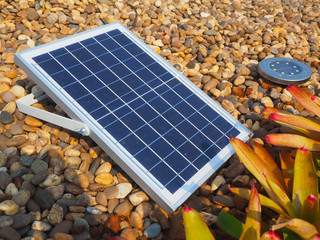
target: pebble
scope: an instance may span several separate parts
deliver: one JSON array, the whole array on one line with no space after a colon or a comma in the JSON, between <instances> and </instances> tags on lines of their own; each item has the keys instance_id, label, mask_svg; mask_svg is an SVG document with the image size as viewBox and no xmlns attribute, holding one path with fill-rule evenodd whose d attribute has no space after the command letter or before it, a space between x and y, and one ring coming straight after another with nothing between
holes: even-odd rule
<instances>
[{"instance_id":1,"label":"pebble","mask_svg":"<svg viewBox=\"0 0 320 240\"><path fill-rule=\"evenodd\" d=\"M245 169L244 165L240 163L236 162L233 163L225 170L224 175L225 176L229 178L233 178L237 176L242 174Z\"/></svg>"},{"instance_id":2,"label":"pebble","mask_svg":"<svg viewBox=\"0 0 320 240\"><path fill-rule=\"evenodd\" d=\"M230 208L235 207L235 205L232 197L225 195L216 195L211 197L211 201L212 201L217 204L219 204L223 206L230 207Z\"/></svg>"},{"instance_id":3,"label":"pebble","mask_svg":"<svg viewBox=\"0 0 320 240\"><path fill-rule=\"evenodd\" d=\"M65 233L57 233L54 235L54 239L57 240L74 240L74 237L72 235Z\"/></svg>"},{"instance_id":4,"label":"pebble","mask_svg":"<svg viewBox=\"0 0 320 240\"><path fill-rule=\"evenodd\" d=\"M8 157L7 156L4 152L0 152L0 167L2 167L6 165Z\"/></svg>"},{"instance_id":5,"label":"pebble","mask_svg":"<svg viewBox=\"0 0 320 240\"><path fill-rule=\"evenodd\" d=\"M39 191L34 195L34 199L37 203L42 209L50 209L54 203L54 199L52 195L48 190L44 189Z\"/></svg>"},{"instance_id":6,"label":"pebble","mask_svg":"<svg viewBox=\"0 0 320 240\"><path fill-rule=\"evenodd\" d=\"M50 229L52 228L51 225L45 222L41 221L34 221L31 227L34 230L47 232L46 231L52 230Z\"/></svg>"},{"instance_id":7,"label":"pebble","mask_svg":"<svg viewBox=\"0 0 320 240\"><path fill-rule=\"evenodd\" d=\"M111 171L112 165L108 162L103 163L100 167L99 166L95 173L95 175L98 175L102 173L109 173Z\"/></svg>"},{"instance_id":8,"label":"pebble","mask_svg":"<svg viewBox=\"0 0 320 240\"><path fill-rule=\"evenodd\" d=\"M218 189L221 185L226 184L226 180L224 179L222 175L217 175L213 181L212 181L211 185L212 191L214 191Z\"/></svg>"},{"instance_id":9,"label":"pebble","mask_svg":"<svg viewBox=\"0 0 320 240\"><path fill-rule=\"evenodd\" d=\"M13 222L12 226L10 227L13 227L15 229L20 229L28 225L32 222L32 216L29 214L17 214L12 216Z\"/></svg>"},{"instance_id":10,"label":"pebble","mask_svg":"<svg viewBox=\"0 0 320 240\"><path fill-rule=\"evenodd\" d=\"M1 94L1 97L3 101L7 103L12 102L14 102L16 100L16 96L11 92L5 92Z\"/></svg>"},{"instance_id":11,"label":"pebble","mask_svg":"<svg viewBox=\"0 0 320 240\"><path fill-rule=\"evenodd\" d=\"M142 191L138 191L133 193L129 195L129 201L131 202L133 206L136 206L145 201L148 201L149 199L146 193Z\"/></svg>"},{"instance_id":12,"label":"pebble","mask_svg":"<svg viewBox=\"0 0 320 240\"><path fill-rule=\"evenodd\" d=\"M115 186L109 186L111 187L106 187L103 192L105 194L107 199L113 199L117 197L119 193L119 189Z\"/></svg>"},{"instance_id":13,"label":"pebble","mask_svg":"<svg viewBox=\"0 0 320 240\"><path fill-rule=\"evenodd\" d=\"M135 210L138 213L144 218L147 218L145 217L149 216L150 212L153 210L153 206L148 202L143 202L137 206Z\"/></svg>"},{"instance_id":14,"label":"pebble","mask_svg":"<svg viewBox=\"0 0 320 240\"><path fill-rule=\"evenodd\" d=\"M90 232L90 227L88 223L85 219L81 218L76 218L74 221L73 227L76 228L80 227L84 227L85 231Z\"/></svg>"},{"instance_id":15,"label":"pebble","mask_svg":"<svg viewBox=\"0 0 320 240\"><path fill-rule=\"evenodd\" d=\"M35 118L30 116L26 116L26 118L24 120L25 123L30 126L35 127L41 127L43 124L41 121Z\"/></svg>"},{"instance_id":16,"label":"pebble","mask_svg":"<svg viewBox=\"0 0 320 240\"><path fill-rule=\"evenodd\" d=\"M82 173L83 174L79 174L74 177L73 180L74 183L84 189L87 189L90 183L90 180L86 174Z\"/></svg>"},{"instance_id":17,"label":"pebble","mask_svg":"<svg viewBox=\"0 0 320 240\"><path fill-rule=\"evenodd\" d=\"M1 111L0 116L0 121L1 123L7 125L5 124L10 124L14 122L14 118L13 115L6 111Z\"/></svg>"},{"instance_id":18,"label":"pebble","mask_svg":"<svg viewBox=\"0 0 320 240\"><path fill-rule=\"evenodd\" d=\"M0 228L0 238L2 238L6 240L20 240L21 238L20 234L17 231L11 227L2 227L4 228Z\"/></svg>"},{"instance_id":19,"label":"pebble","mask_svg":"<svg viewBox=\"0 0 320 240\"><path fill-rule=\"evenodd\" d=\"M98 206L97 204L97 207L86 207L88 208L86 209L89 214L97 215L101 215L102 213L102 211L101 210L97 208Z\"/></svg>"},{"instance_id":20,"label":"pebble","mask_svg":"<svg viewBox=\"0 0 320 240\"><path fill-rule=\"evenodd\" d=\"M96 199L97 203L103 206L107 206L108 200L108 199L105 193L103 192L98 192L96 196Z\"/></svg>"},{"instance_id":21,"label":"pebble","mask_svg":"<svg viewBox=\"0 0 320 240\"><path fill-rule=\"evenodd\" d=\"M35 160L36 159L30 156L22 156L19 158L19 162L23 165L29 167L30 167Z\"/></svg>"},{"instance_id":22,"label":"pebble","mask_svg":"<svg viewBox=\"0 0 320 240\"><path fill-rule=\"evenodd\" d=\"M110 185L113 181L113 176L109 173L101 173L95 177L94 181L99 184L101 184L105 186L106 186Z\"/></svg>"},{"instance_id":23,"label":"pebble","mask_svg":"<svg viewBox=\"0 0 320 240\"><path fill-rule=\"evenodd\" d=\"M55 203L50 210L50 211L47 217L48 220L51 225L56 225L62 222L64 217L64 208L59 204L57 204Z\"/></svg>"},{"instance_id":24,"label":"pebble","mask_svg":"<svg viewBox=\"0 0 320 240\"><path fill-rule=\"evenodd\" d=\"M55 226L52 229L50 233L50 237L54 237L56 233L70 233L71 230L73 226L73 222L69 220L63 220L63 221L59 223Z\"/></svg>"},{"instance_id":25,"label":"pebble","mask_svg":"<svg viewBox=\"0 0 320 240\"><path fill-rule=\"evenodd\" d=\"M23 207L27 204L31 197L31 195L30 191L26 190L20 189L18 193L13 196L12 199L18 206Z\"/></svg>"},{"instance_id":26,"label":"pebble","mask_svg":"<svg viewBox=\"0 0 320 240\"><path fill-rule=\"evenodd\" d=\"M13 223L13 218L10 216L0 216L0 228L8 227L12 225Z\"/></svg>"},{"instance_id":27,"label":"pebble","mask_svg":"<svg viewBox=\"0 0 320 240\"><path fill-rule=\"evenodd\" d=\"M114 213L119 215L120 216L127 216L129 215L131 210L133 207L130 203L126 201L126 202L121 203L116 206L113 211Z\"/></svg>"},{"instance_id":28,"label":"pebble","mask_svg":"<svg viewBox=\"0 0 320 240\"><path fill-rule=\"evenodd\" d=\"M49 174L51 175L48 175L46 179L45 179L43 183L40 184L41 187L47 187L59 185L61 181L61 179L58 175L54 174Z\"/></svg>"},{"instance_id":29,"label":"pebble","mask_svg":"<svg viewBox=\"0 0 320 240\"><path fill-rule=\"evenodd\" d=\"M41 160L36 160L32 163L31 167L31 171L35 174L45 171L48 169L48 165L45 161Z\"/></svg>"},{"instance_id":30,"label":"pebble","mask_svg":"<svg viewBox=\"0 0 320 240\"><path fill-rule=\"evenodd\" d=\"M54 200L58 200L58 199L62 198L64 191L65 187L64 189L64 185L58 185L56 186L50 186L45 189L49 192L50 192Z\"/></svg>"},{"instance_id":31,"label":"pebble","mask_svg":"<svg viewBox=\"0 0 320 240\"><path fill-rule=\"evenodd\" d=\"M131 226L133 226L135 228L139 229L143 229L143 226L144 222L142 216L136 212L131 212L129 219Z\"/></svg>"},{"instance_id":32,"label":"pebble","mask_svg":"<svg viewBox=\"0 0 320 240\"><path fill-rule=\"evenodd\" d=\"M5 200L0 203L0 210L4 212L7 215L14 215L18 213L19 207L14 201L10 200Z\"/></svg>"},{"instance_id":33,"label":"pebble","mask_svg":"<svg viewBox=\"0 0 320 240\"><path fill-rule=\"evenodd\" d=\"M124 198L131 192L132 188L132 187L131 183L120 183L116 185L117 190L118 188L118 193L116 197L116 198L121 199L119 198Z\"/></svg>"},{"instance_id":34,"label":"pebble","mask_svg":"<svg viewBox=\"0 0 320 240\"><path fill-rule=\"evenodd\" d=\"M143 233L147 238L154 238L159 235L161 231L161 227L159 223L152 223L151 225L144 229Z\"/></svg>"}]
</instances>

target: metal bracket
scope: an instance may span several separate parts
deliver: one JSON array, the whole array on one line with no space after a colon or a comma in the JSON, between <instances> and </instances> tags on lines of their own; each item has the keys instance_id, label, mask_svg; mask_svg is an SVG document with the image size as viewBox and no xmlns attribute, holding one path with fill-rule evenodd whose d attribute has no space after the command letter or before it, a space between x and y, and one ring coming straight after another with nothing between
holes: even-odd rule
<instances>
[{"instance_id":1,"label":"metal bracket","mask_svg":"<svg viewBox=\"0 0 320 240\"><path fill-rule=\"evenodd\" d=\"M18 107L20 112L24 113L37 118L73 131L81 134L84 136L88 136L90 132L89 128L83 123L79 121L61 116L56 114L45 111L41 109L30 106L44 99L48 98L48 96L41 90L39 90L35 92L27 95L17 100L16 103Z\"/></svg>"}]
</instances>

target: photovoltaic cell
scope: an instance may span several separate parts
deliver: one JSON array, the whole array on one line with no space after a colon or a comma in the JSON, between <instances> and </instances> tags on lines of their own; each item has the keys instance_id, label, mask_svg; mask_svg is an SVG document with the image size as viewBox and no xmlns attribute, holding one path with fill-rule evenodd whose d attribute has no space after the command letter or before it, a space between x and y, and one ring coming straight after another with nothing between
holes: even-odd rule
<instances>
[{"instance_id":1,"label":"photovoltaic cell","mask_svg":"<svg viewBox=\"0 0 320 240\"><path fill-rule=\"evenodd\" d=\"M43 46L18 54L18 59L27 70L37 72L35 79L49 94L66 100L60 102L63 108L77 116L93 130L92 137L103 145L104 149L115 158L124 169L130 172L132 177L142 185L148 193L158 199L167 210L174 210L216 169L231 155L231 148L229 142L231 136L246 139L249 132L206 95L200 91L166 62L149 49L129 31L118 22L92 31L79 37L72 37L67 41L60 40L60 44L52 44L50 48Z\"/></svg>"}]
</instances>

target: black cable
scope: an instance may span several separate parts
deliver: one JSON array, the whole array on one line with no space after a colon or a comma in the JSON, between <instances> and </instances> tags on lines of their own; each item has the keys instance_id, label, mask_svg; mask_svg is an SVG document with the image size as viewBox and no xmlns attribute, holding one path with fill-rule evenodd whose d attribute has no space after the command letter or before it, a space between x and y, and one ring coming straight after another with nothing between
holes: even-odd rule
<instances>
[{"instance_id":1,"label":"black cable","mask_svg":"<svg viewBox=\"0 0 320 240\"><path fill-rule=\"evenodd\" d=\"M134 9L136 15L132 25L130 29L128 30L131 30L136 27L136 23L138 14L136 7L131 4L132 3L127 3L130 7Z\"/></svg>"}]
</instances>

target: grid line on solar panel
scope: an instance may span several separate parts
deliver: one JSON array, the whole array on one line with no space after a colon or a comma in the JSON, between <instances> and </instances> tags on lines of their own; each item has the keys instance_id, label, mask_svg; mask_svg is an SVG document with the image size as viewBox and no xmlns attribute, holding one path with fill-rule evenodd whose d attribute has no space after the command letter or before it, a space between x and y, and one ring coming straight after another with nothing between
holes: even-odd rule
<instances>
[{"instance_id":1,"label":"grid line on solar panel","mask_svg":"<svg viewBox=\"0 0 320 240\"><path fill-rule=\"evenodd\" d=\"M160 146L167 145L160 152L162 156L157 157L164 160L156 162L148 171L158 173L157 166L165 164L176 176L170 180L161 183L166 186L170 184L177 176L185 182L192 176L191 172L201 168L203 164L209 161L212 154L212 149L209 156L204 161L204 156L200 156L203 150L205 155L213 147L220 149L224 147L228 137L207 119L207 117L200 112L203 108L208 107L201 99L194 99L202 102L202 105L198 104L200 108L196 110L187 99L196 96L180 82L167 73L163 67L156 67L160 64L154 61L146 65L151 58L147 55L143 53L134 55L126 47L134 45L130 42L122 47L115 41L108 45L106 41L113 38L104 36L100 35L91 39L66 47L66 49L70 50L69 54L75 58L88 71L81 70L85 73L90 72L90 75L83 78L78 77L73 78L89 92L87 94L75 100L80 101L90 96L89 102L92 108L92 99L96 98L98 109L107 109L106 114L98 118L97 122L109 116L114 119L109 124L101 127L108 129L109 126L120 123L126 128L118 135L123 137L116 140L129 148L130 154L138 149L140 150L132 155L135 157L147 149L151 150L156 156ZM131 91L136 92L127 83L121 80L132 75L143 81L141 82L150 87L148 91L142 94L137 93L137 97L127 101L121 100L130 92L122 90L125 86ZM221 145L216 145L207 135L203 135L206 139L207 149L202 149L192 141L189 140L199 133L202 134L203 129L205 129L210 126L221 132L220 133ZM195 132L188 137L187 132L183 134L178 127L184 122L174 125L167 119L162 117L166 113L172 109L182 116L186 117L185 121L195 129ZM146 121L138 112L140 107L136 108L132 108L130 104L137 100L138 98L143 100L143 102L154 110L158 115L153 119ZM158 135L153 138L151 143L144 142L136 133L147 125ZM173 146L164 136L169 133L174 128L185 140L177 146ZM88 78L93 75L104 85L98 89L91 90L87 88L88 84L83 84L81 81ZM102 97L96 97L95 94L106 87L117 97L109 103L101 100ZM181 159L184 159L188 162L184 164L184 168L179 170L172 164L170 157L177 151ZM111 83L106 83L96 76L107 69L117 78ZM171 125L169 129L163 129L163 133L157 132L161 130L149 124L158 119ZM124 123L125 118L132 112L137 113L136 120L141 119L143 123L134 126L130 122ZM108 55L112 56L119 62L107 67L102 57ZM208 121L205 126L200 127L192 120L194 115L197 115ZM94 44L95 48L91 48L92 52L99 45L103 47L107 53L94 56L90 49ZM92 66L87 64L92 62L96 58L106 69L96 69ZM55 59L53 55L60 52L61 53L55 57L63 59L64 54L67 58L71 57L67 53L61 54L64 51L58 51L51 54L52 58L45 61L51 61ZM109 109L107 105L120 100L124 103L113 110ZM135 142L135 146L128 144L128 139L133 137L133 135L143 143L137 147L139 142ZM168 93L173 93L181 99L175 101L173 95L169 103L163 96ZM133 111L126 114L118 115L114 113L120 111L123 107L127 107ZM123 86L120 88L115 88L111 89L109 86L117 82L121 82ZM121 57L124 53L128 53L126 61ZM141 78L148 76L152 80L146 81ZM66 89L74 83L70 83L62 87ZM125 129L131 124L131 131ZM94 42L103 37L106 37L99 42ZM200 166L198 163L199 159L202 161ZM74 65L70 68L77 70ZM88 54L94 58L88 58ZM127 38L121 37L122 41ZM185 170L190 168L189 173ZM84 44L89 41L91 44ZM37 62L41 66L42 62ZM90 112L86 109L90 114L96 110ZM113 51L107 49L112 49L113 44ZM47 62L44 66L48 66ZM64 72L63 68L60 72ZM214 111L211 107L210 111ZM232 131L229 127L228 131ZM81 50L78 49L81 45ZM126 65L126 62L131 64ZM48 72L51 72L50 67ZM195 166L193 162L197 163ZM126 69L127 73L123 70ZM184 177L180 176L181 173ZM114 36L120 36L120 34ZM212 117L212 114L208 116ZM173 150L167 150L171 148ZM189 160L191 157L192 161ZM119 95L121 93L124 95Z\"/></svg>"}]
</instances>

